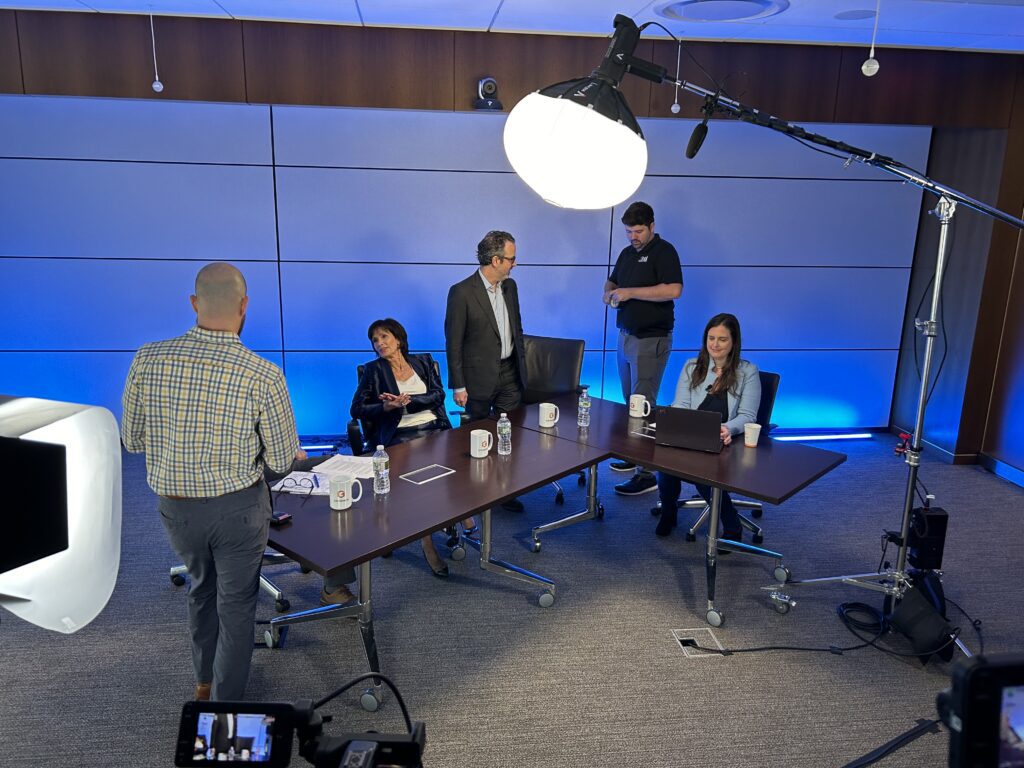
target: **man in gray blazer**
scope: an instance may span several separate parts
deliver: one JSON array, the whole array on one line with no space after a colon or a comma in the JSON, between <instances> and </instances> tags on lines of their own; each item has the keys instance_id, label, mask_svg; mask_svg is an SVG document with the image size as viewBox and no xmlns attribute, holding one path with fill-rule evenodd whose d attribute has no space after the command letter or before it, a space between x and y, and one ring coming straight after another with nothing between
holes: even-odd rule
<instances>
[{"instance_id":1,"label":"man in gray blazer","mask_svg":"<svg viewBox=\"0 0 1024 768\"><path fill-rule=\"evenodd\" d=\"M449 289L445 321L446 350L450 388L454 390L455 403L465 408L470 419L484 418L490 414L510 411L519 406L527 378L522 325L517 286L510 274L515 265L516 247L514 238L506 231L490 231L477 245L478 270ZM522 510L522 504L515 500L503 506L511 509Z\"/></svg>"}]
</instances>

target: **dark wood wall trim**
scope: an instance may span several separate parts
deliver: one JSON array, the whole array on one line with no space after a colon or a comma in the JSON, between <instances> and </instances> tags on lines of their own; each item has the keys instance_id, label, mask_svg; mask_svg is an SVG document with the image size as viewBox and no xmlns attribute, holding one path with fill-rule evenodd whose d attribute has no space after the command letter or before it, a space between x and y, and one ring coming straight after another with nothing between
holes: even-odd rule
<instances>
[{"instance_id":1,"label":"dark wood wall trim","mask_svg":"<svg viewBox=\"0 0 1024 768\"><path fill-rule=\"evenodd\" d=\"M0 10L0 93L24 93L20 56L20 48L18 40L17 19L15 11L11 10Z\"/></svg>"},{"instance_id":2,"label":"dark wood wall trim","mask_svg":"<svg viewBox=\"0 0 1024 768\"><path fill-rule=\"evenodd\" d=\"M499 96L507 110L533 89L587 74L598 64L608 42L602 37L465 32L168 17L155 17L158 57L165 91L154 94L147 16L72 12L0 11L0 92L20 93L450 110L471 110L479 78L488 74L499 79ZM687 49L733 97L788 120L807 122L840 122L1007 128L1020 55L889 49L880 50L881 72L870 80L859 72L865 49L830 46L692 42ZM622 89L637 116L672 117L673 88L627 76ZM637 54L663 65L674 74L677 48L671 41L644 39ZM716 85L684 54L681 78L713 89ZM702 103L691 94L680 94L681 118L697 118Z\"/></svg>"}]
</instances>

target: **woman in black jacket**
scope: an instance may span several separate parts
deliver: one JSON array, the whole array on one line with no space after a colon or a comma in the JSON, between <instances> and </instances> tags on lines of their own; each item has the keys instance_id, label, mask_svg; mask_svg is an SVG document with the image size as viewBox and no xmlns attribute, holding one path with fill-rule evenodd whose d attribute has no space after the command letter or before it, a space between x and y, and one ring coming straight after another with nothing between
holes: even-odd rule
<instances>
[{"instance_id":1,"label":"woman in black jacket","mask_svg":"<svg viewBox=\"0 0 1024 768\"><path fill-rule=\"evenodd\" d=\"M430 354L409 354L407 331L397 320L386 318L372 322L366 334L379 358L366 364L351 404L350 415L362 422L367 444L371 447L378 445L390 446L422 437L437 431L450 429L451 425L445 410L445 391ZM430 535L421 538L424 555L435 576L446 577L449 572L436 550ZM476 531L472 517L463 522L467 534Z\"/></svg>"}]
</instances>

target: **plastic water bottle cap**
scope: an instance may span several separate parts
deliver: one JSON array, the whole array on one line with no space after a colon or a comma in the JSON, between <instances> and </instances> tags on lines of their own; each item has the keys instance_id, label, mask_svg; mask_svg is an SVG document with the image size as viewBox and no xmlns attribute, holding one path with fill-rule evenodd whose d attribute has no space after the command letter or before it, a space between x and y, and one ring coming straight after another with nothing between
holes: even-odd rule
<instances>
[{"instance_id":1,"label":"plastic water bottle cap","mask_svg":"<svg viewBox=\"0 0 1024 768\"><path fill-rule=\"evenodd\" d=\"M507 416L508 415L504 412L501 413L501 418L506 418Z\"/></svg>"},{"instance_id":2,"label":"plastic water bottle cap","mask_svg":"<svg viewBox=\"0 0 1024 768\"><path fill-rule=\"evenodd\" d=\"M383 445L377 445L377 446L376 450L381 451L385 450Z\"/></svg>"}]
</instances>

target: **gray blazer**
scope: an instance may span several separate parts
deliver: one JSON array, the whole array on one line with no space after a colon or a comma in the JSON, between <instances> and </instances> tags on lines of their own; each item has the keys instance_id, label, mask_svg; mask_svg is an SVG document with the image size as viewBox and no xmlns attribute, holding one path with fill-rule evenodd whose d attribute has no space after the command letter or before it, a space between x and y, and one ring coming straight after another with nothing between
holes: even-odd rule
<instances>
[{"instance_id":1,"label":"gray blazer","mask_svg":"<svg viewBox=\"0 0 1024 768\"><path fill-rule=\"evenodd\" d=\"M755 421L761 398L761 385L757 366L745 360L741 360L738 367L737 392L727 392L727 398L730 418L725 424L729 429L731 434L738 434L743 431L744 425ZM696 409L707 396L707 387L716 382L717 376L710 365L704 381L695 389L690 389L690 378L697 362L697 358L690 358L684 365L678 381L672 407Z\"/></svg>"},{"instance_id":2,"label":"gray blazer","mask_svg":"<svg viewBox=\"0 0 1024 768\"><path fill-rule=\"evenodd\" d=\"M451 287L448 294L445 323L446 352L448 368L448 382L451 389L465 388L472 399L488 399L496 389L500 366L501 342L497 322L478 270L474 271L470 276ZM526 385L526 366L523 333L517 286L513 279L507 278L501 284L513 337L514 355L518 362L519 387L524 390Z\"/></svg>"}]
</instances>

